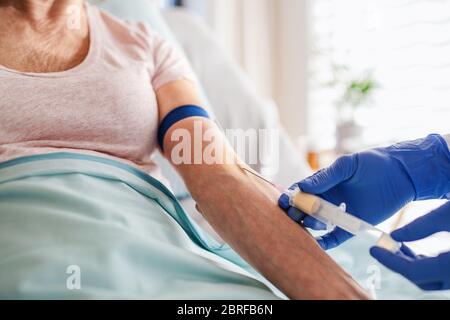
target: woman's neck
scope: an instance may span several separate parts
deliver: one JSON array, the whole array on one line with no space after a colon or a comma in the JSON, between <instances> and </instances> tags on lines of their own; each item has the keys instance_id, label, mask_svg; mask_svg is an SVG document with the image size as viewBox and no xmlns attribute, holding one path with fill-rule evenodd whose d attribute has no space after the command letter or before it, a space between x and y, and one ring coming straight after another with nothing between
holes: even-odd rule
<instances>
[{"instance_id":1,"label":"woman's neck","mask_svg":"<svg viewBox=\"0 0 450 320\"><path fill-rule=\"evenodd\" d=\"M24 22L28 23L32 27L36 29L51 25L51 26L66 25L81 26L84 12L83 4L84 0L0 0L0 16L7 18L20 18Z\"/></svg>"},{"instance_id":2,"label":"woman's neck","mask_svg":"<svg viewBox=\"0 0 450 320\"><path fill-rule=\"evenodd\" d=\"M69 69L81 63L87 55L90 47L89 24L84 0L0 0L0 58L0 64L11 69L27 72L55 72Z\"/></svg>"}]
</instances>

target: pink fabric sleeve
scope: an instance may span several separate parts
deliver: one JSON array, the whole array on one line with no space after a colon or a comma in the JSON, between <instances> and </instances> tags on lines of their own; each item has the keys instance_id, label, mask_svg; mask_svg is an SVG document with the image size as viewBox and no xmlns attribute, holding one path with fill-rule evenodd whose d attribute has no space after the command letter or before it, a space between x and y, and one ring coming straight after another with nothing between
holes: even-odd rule
<instances>
[{"instance_id":1,"label":"pink fabric sleeve","mask_svg":"<svg viewBox=\"0 0 450 320\"><path fill-rule=\"evenodd\" d=\"M173 81L185 79L196 83L196 79L190 66L185 57L181 54L177 48L164 39L158 34L154 32L151 32L151 40L152 44L151 49L155 68L152 77L152 85L154 90L156 91L161 87Z\"/></svg>"}]
</instances>

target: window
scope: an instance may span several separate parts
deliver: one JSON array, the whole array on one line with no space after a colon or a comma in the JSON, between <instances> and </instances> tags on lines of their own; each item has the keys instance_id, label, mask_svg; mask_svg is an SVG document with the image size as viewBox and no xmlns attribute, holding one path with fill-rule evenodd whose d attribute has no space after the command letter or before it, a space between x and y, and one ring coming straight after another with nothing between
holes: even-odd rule
<instances>
[{"instance_id":1,"label":"window","mask_svg":"<svg viewBox=\"0 0 450 320\"><path fill-rule=\"evenodd\" d=\"M424 136L430 133L450 133L450 0L311 0L311 9L310 53L309 66L309 134L320 148L332 148L335 144L335 132L337 115L336 106L342 94L343 87L336 84L336 70L345 69L349 77L355 78L370 74L376 86L370 99L365 106L356 109L354 118L356 123L364 127L363 137L364 147Z\"/></svg>"}]
</instances>

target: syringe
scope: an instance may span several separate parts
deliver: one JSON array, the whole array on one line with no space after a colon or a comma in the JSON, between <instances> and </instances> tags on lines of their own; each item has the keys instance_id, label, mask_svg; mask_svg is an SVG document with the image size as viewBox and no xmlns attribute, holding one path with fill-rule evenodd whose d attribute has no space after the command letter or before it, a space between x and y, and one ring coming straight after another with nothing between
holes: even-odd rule
<instances>
[{"instance_id":1,"label":"syringe","mask_svg":"<svg viewBox=\"0 0 450 320\"><path fill-rule=\"evenodd\" d=\"M384 232L376 227L353 215L346 212L346 205L342 203L339 207L317 196L305 193L298 188L286 191L289 197L290 205L298 209L330 227L331 226L336 226L356 236L363 234L370 234L376 237L376 245L395 253L399 251L401 247L401 244L392 239L390 235Z\"/></svg>"},{"instance_id":2,"label":"syringe","mask_svg":"<svg viewBox=\"0 0 450 320\"><path fill-rule=\"evenodd\" d=\"M284 191L289 197L290 206L294 207L322 222L330 228L336 226L356 236L364 234L369 234L376 239L375 244L394 253L400 251L401 244L392 239L390 235L361 219L351 214L346 212L346 206L343 202L339 207L315 195L304 193L298 188ZM244 166L239 166L242 170L251 174L281 190L283 189L254 171Z\"/></svg>"}]
</instances>

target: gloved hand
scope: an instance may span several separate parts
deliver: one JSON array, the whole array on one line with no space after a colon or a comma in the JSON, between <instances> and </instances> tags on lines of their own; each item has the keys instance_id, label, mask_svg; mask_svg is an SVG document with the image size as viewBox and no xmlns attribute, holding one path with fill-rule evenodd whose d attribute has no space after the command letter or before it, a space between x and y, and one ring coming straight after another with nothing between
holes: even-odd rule
<instances>
[{"instance_id":1,"label":"gloved hand","mask_svg":"<svg viewBox=\"0 0 450 320\"><path fill-rule=\"evenodd\" d=\"M450 289L450 252L442 254L436 257L431 257L417 256L405 246L402 246L402 252L395 254L379 247L372 247L371 252L372 256L387 267L396 272L399 273L414 283L423 290L445 290ZM445 205L418 219L406 226L393 232L392 236L396 241L405 242L420 240L438 232L446 231L450 233L450 202L447 202Z\"/></svg>"},{"instance_id":2,"label":"gloved hand","mask_svg":"<svg viewBox=\"0 0 450 320\"><path fill-rule=\"evenodd\" d=\"M337 205L343 202L347 204L347 211L372 224L378 224L391 216L412 200L436 198L441 198L450 192L450 154L447 144L440 135L431 135L424 139L401 143L390 147L375 149L339 158L331 167L323 170L291 187L291 189L299 186L302 191L318 195L328 201ZM282 195L279 200L279 206L286 210L289 216L306 227L318 230L324 230L325 226L311 217L290 206L287 195ZM318 239L319 244L326 250L334 248L353 236L340 228L335 228L333 231Z\"/></svg>"}]
</instances>

